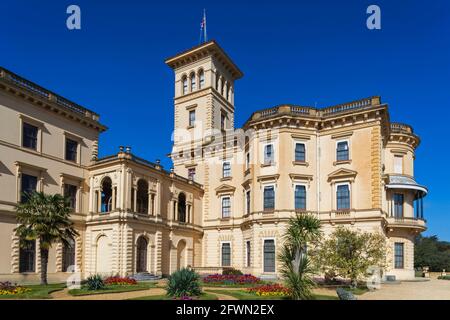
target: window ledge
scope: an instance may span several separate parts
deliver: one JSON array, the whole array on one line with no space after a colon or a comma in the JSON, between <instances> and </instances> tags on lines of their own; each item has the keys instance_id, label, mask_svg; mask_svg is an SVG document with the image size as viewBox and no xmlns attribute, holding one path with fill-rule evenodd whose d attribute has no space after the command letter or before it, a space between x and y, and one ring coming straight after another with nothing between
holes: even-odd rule
<instances>
[{"instance_id":1,"label":"window ledge","mask_svg":"<svg viewBox=\"0 0 450 320\"><path fill-rule=\"evenodd\" d=\"M269 163L265 163L261 164L261 167L268 167L276 165L275 164L275 162L271 162Z\"/></svg>"},{"instance_id":2,"label":"window ledge","mask_svg":"<svg viewBox=\"0 0 450 320\"><path fill-rule=\"evenodd\" d=\"M249 173L250 175L251 169L249 168L244 171L244 176L247 176Z\"/></svg>"},{"instance_id":3,"label":"window ledge","mask_svg":"<svg viewBox=\"0 0 450 320\"><path fill-rule=\"evenodd\" d=\"M196 126L194 125L189 125L191 126L187 126L188 131L190 129L192 129Z\"/></svg>"},{"instance_id":4,"label":"window ledge","mask_svg":"<svg viewBox=\"0 0 450 320\"><path fill-rule=\"evenodd\" d=\"M273 209L264 209L263 212L263 214L272 214L276 211Z\"/></svg>"},{"instance_id":5,"label":"window ledge","mask_svg":"<svg viewBox=\"0 0 450 320\"><path fill-rule=\"evenodd\" d=\"M347 164L351 164L352 160L341 160L337 161L334 161L333 164L334 166L339 165Z\"/></svg>"},{"instance_id":6,"label":"window ledge","mask_svg":"<svg viewBox=\"0 0 450 320\"><path fill-rule=\"evenodd\" d=\"M224 177L219 180L221 181L228 181L232 180L232 177L230 176L228 177Z\"/></svg>"},{"instance_id":7,"label":"window ledge","mask_svg":"<svg viewBox=\"0 0 450 320\"><path fill-rule=\"evenodd\" d=\"M300 166L304 166L308 167L309 165L309 163L305 161L293 161L293 165L296 166L296 165Z\"/></svg>"}]
</instances>

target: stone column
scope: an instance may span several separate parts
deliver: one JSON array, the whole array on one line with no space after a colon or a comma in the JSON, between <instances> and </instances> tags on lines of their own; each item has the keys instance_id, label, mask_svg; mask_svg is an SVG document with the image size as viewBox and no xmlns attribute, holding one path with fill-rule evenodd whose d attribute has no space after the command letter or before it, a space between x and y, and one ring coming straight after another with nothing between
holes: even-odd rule
<instances>
[{"instance_id":1,"label":"stone column","mask_svg":"<svg viewBox=\"0 0 450 320\"><path fill-rule=\"evenodd\" d=\"M149 188L148 195L148 207L147 214L150 215L154 215L153 200L152 202L153 196L153 192L149 191L151 190Z\"/></svg>"},{"instance_id":2,"label":"stone column","mask_svg":"<svg viewBox=\"0 0 450 320\"><path fill-rule=\"evenodd\" d=\"M133 191L134 196L133 211L136 212L137 210L137 190L136 188L132 188L132 193Z\"/></svg>"}]
</instances>

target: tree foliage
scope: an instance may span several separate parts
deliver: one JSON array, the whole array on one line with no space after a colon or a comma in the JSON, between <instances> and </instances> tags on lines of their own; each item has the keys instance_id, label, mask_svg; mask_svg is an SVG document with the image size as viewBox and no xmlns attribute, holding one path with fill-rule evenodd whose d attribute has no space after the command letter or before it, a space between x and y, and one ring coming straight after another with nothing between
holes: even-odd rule
<instances>
[{"instance_id":1,"label":"tree foliage","mask_svg":"<svg viewBox=\"0 0 450 320\"><path fill-rule=\"evenodd\" d=\"M354 286L365 276L369 267L374 266L384 267L386 247L385 238L380 234L354 231L343 227L338 227L330 236L322 242L317 254L315 261L326 277L332 278L339 276L346 279L350 279Z\"/></svg>"},{"instance_id":2,"label":"tree foliage","mask_svg":"<svg viewBox=\"0 0 450 320\"><path fill-rule=\"evenodd\" d=\"M289 288L292 298L296 300L310 299L313 297L312 293L312 289L315 285L312 277L316 271L312 264L308 254L308 248L313 247L317 244L321 237L321 230L320 221L316 218L310 215L299 215L289 220L287 229L284 238L284 243L278 258L281 263L281 274L285 282L285 285Z\"/></svg>"},{"instance_id":3,"label":"tree foliage","mask_svg":"<svg viewBox=\"0 0 450 320\"><path fill-rule=\"evenodd\" d=\"M414 257L414 266L417 268L421 268L427 265L430 269L430 271L441 272L443 269L450 270L450 243L445 241L440 241L436 235L428 237L424 237L420 235L415 238Z\"/></svg>"},{"instance_id":4,"label":"tree foliage","mask_svg":"<svg viewBox=\"0 0 450 320\"><path fill-rule=\"evenodd\" d=\"M35 240L39 240L39 247L41 259L41 284L47 285L47 275L48 253L52 245L57 242L61 242L65 245L70 245L70 239L79 234L72 228L73 224L70 219L71 207L68 199L59 194L51 195L44 194L43 192L34 192L30 194L26 194L26 201L18 204L16 208L18 226L15 231L20 240L20 245L24 246L26 241Z\"/></svg>"}]
</instances>

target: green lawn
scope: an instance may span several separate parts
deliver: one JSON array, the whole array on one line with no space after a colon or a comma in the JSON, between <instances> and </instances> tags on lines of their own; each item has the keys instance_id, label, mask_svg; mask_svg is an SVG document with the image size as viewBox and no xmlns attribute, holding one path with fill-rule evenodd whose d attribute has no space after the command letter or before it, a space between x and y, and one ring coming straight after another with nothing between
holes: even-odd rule
<instances>
[{"instance_id":1,"label":"green lawn","mask_svg":"<svg viewBox=\"0 0 450 320\"><path fill-rule=\"evenodd\" d=\"M240 300L284 300L288 299L287 297L273 296L259 296L255 294L242 290L208 290L208 292L221 294L228 295ZM338 298L333 296L321 295L315 295L315 300L337 300Z\"/></svg>"},{"instance_id":2,"label":"green lawn","mask_svg":"<svg viewBox=\"0 0 450 320\"><path fill-rule=\"evenodd\" d=\"M75 289L69 290L69 294L73 296L79 296L90 295L101 294L114 293L127 292L143 290L156 287L156 282L142 282L135 285L107 285L104 289L98 290L89 290L84 286L80 289Z\"/></svg>"},{"instance_id":3,"label":"green lawn","mask_svg":"<svg viewBox=\"0 0 450 320\"><path fill-rule=\"evenodd\" d=\"M346 290L354 294L355 295L360 295L365 293L369 291L370 290L366 287L358 287L354 288L343 288Z\"/></svg>"},{"instance_id":4,"label":"green lawn","mask_svg":"<svg viewBox=\"0 0 450 320\"><path fill-rule=\"evenodd\" d=\"M46 286L40 285L27 285L23 287L25 287L32 290L23 294L9 295L0 295L0 299L51 299L50 293L61 290L65 288L67 284L61 283L59 284L50 284Z\"/></svg>"},{"instance_id":5,"label":"green lawn","mask_svg":"<svg viewBox=\"0 0 450 320\"><path fill-rule=\"evenodd\" d=\"M128 300L171 300L174 298L169 297L166 295L157 295L153 296L148 296L130 299ZM215 300L219 299L215 295L207 293L203 293L199 298L198 296L198 300Z\"/></svg>"}]
</instances>

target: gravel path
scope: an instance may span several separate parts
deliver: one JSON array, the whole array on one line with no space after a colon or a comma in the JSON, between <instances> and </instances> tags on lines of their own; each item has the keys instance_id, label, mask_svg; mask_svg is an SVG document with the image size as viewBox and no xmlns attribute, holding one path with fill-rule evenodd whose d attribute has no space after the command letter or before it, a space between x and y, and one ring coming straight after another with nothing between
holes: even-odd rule
<instances>
[{"instance_id":1,"label":"gravel path","mask_svg":"<svg viewBox=\"0 0 450 320\"><path fill-rule=\"evenodd\" d=\"M421 282L402 282L399 284L383 284L380 290L368 292L362 295L357 296L358 300L450 300L450 281L446 280L430 279L429 281Z\"/></svg>"}]
</instances>

